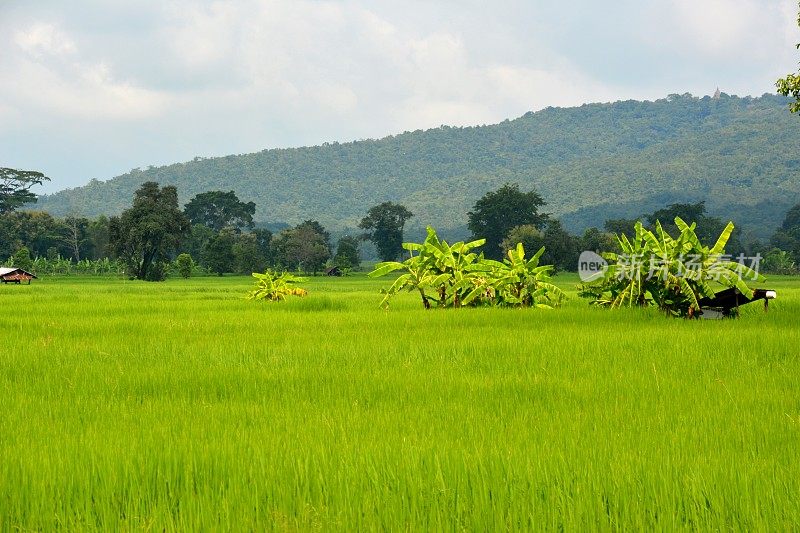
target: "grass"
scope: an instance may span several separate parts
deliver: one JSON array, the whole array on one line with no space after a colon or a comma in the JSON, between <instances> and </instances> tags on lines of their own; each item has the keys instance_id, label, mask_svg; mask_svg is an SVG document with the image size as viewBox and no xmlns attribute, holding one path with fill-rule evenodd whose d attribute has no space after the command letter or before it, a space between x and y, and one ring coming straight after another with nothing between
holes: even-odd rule
<instances>
[{"instance_id":1,"label":"grass","mask_svg":"<svg viewBox=\"0 0 800 533\"><path fill-rule=\"evenodd\" d=\"M792 530L800 529L800 357L800 281L775 277L766 285L779 291L767 314L758 303L745 307L739 320L691 321L667 319L652 311L596 311L574 296L575 277L557 278L573 297L563 309L552 311L484 309L423 311L413 294L397 298L388 312L378 308L378 289L387 282L360 277L310 280L310 297L272 304L243 300L250 278L171 280L161 284L90 279L51 279L25 286L0 286L0 530L134 530L361 530L634 529Z\"/></svg>"}]
</instances>

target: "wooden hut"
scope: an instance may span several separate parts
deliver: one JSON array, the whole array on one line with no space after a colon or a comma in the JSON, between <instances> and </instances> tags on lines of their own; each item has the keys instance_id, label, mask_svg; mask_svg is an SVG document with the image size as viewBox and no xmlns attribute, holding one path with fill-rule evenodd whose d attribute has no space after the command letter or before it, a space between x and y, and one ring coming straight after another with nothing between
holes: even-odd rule
<instances>
[{"instance_id":1,"label":"wooden hut","mask_svg":"<svg viewBox=\"0 0 800 533\"><path fill-rule=\"evenodd\" d=\"M329 276L341 277L343 274L341 270L338 266L333 266L333 267L326 269L325 273L328 277Z\"/></svg>"},{"instance_id":2,"label":"wooden hut","mask_svg":"<svg viewBox=\"0 0 800 533\"><path fill-rule=\"evenodd\" d=\"M25 280L29 285L32 279L38 279L35 275L19 268L0 267L0 281L3 283L14 283L19 284Z\"/></svg>"}]
</instances>

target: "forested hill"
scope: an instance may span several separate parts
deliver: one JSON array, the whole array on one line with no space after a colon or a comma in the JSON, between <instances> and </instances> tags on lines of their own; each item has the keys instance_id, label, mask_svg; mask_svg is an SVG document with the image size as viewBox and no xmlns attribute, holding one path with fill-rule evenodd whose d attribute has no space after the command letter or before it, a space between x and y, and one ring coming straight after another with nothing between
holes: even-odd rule
<instances>
[{"instance_id":1,"label":"forested hill","mask_svg":"<svg viewBox=\"0 0 800 533\"><path fill-rule=\"evenodd\" d=\"M800 200L800 118L787 112L788 100L778 96L698 98L686 94L651 102L628 101L568 108L550 108L494 125L474 127L448 127L410 132L379 139L292 149L273 149L251 154L202 159L145 170L135 170L105 182L93 181L86 186L42 197L35 208L61 215L71 212L88 216L117 213L129 205L135 189L145 180L177 185L182 203L206 190L235 190L241 199L257 203L256 220L294 223L313 217L332 229L354 227L370 206L387 199L403 203L414 213L414 226L430 223L446 229L465 225L467 212L478 197L508 181L538 190L548 203L547 210L559 216L573 232L590 225L601 225L606 218L637 216L670 202L706 200L710 213L734 219L745 227L767 236L780 222L786 209Z\"/></svg>"}]
</instances>

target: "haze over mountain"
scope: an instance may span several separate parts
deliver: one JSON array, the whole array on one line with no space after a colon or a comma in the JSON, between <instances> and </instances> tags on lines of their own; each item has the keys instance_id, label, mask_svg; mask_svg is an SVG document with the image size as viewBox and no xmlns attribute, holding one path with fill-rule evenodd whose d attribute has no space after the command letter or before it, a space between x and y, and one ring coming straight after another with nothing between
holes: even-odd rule
<instances>
[{"instance_id":1,"label":"haze over mountain","mask_svg":"<svg viewBox=\"0 0 800 533\"><path fill-rule=\"evenodd\" d=\"M177 186L182 203L207 190L234 190L243 200L257 203L257 221L295 223L312 217L335 231L354 227L369 207L387 199L404 204L413 212L412 227L428 224L451 229L464 226L467 212L478 197L506 182L518 182L523 189L535 188L547 200L547 210L562 219L567 227L575 232L592 225L601 226L607 218L636 216L671 202L705 200L712 214L731 219L755 235L766 236L779 224L786 209L800 200L800 120L787 111L788 100L771 94L756 98L723 95L717 98L674 95L652 102L627 101L567 108L549 108L495 125L472 127L442 127L424 131L408 132L379 139L226 156L135 170L105 182L95 180L85 186L41 197L35 208L59 215L74 213L88 216L117 214L129 205L134 191L146 180Z\"/></svg>"}]
</instances>

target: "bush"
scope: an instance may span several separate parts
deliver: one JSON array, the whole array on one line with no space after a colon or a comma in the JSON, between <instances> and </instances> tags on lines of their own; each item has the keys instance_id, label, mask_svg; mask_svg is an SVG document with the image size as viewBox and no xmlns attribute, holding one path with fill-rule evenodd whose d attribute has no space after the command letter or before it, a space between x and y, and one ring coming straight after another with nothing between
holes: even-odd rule
<instances>
[{"instance_id":1,"label":"bush","mask_svg":"<svg viewBox=\"0 0 800 533\"><path fill-rule=\"evenodd\" d=\"M179 275L185 279L187 279L191 277L194 266L194 262L190 254L186 253L182 253L178 255L175 261L175 266Z\"/></svg>"},{"instance_id":2,"label":"bush","mask_svg":"<svg viewBox=\"0 0 800 533\"><path fill-rule=\"evenodd\" d=\"M774 248L767 253L762 262L762 271L769 273L783 275L790 275L797 274L798 270L797 266L789 252L776 248Z\"/></svg>"},{"instance_id":3,"label":"bush","mask_svg":"<svg viewBox=\"0 0 800 533\"><path fill-rule=\"evenodd\" d=\"M285 300L287 296L306 296L308 291L293 285L307 280L287 272L279 273L270 270L266 270L264 274L258 273L252 273L252 277L256 278L255 288L248 293L248 299L267 301L281 301Z\"/></svg>"},{"instance_id":4,"label":"bush","mask_svg":"<svg viewBox=\"0 0 800 533\"><path fill-rule=\"evenodd\" d=\"M15 268L19 268L26 271L31 271L33 266L33 261L32 261L29 249L26 247L22 247L14 254L13 259L13 265Z\"/></svg>"},{"instance_id":5,"label":"bush","mask_svg":"<svg viewBox=\"0 0 800 533\"><path fill-rule=\"evenodd\" d=\"M580 287L581 296L592 298L594 305L612 308L642 306L654 306L673 316L693 317L700 309L699 301L704 297L711 298L716 296L712 284L717 283L727 288L734 288L749 299L754 295L744 278L760 281L764 278L742 264L726 259L725 247L735 227L729 222L712 248L701 244L695 231L696 224L689 225L677 216L674 223L681 233L677 238L671 237L657 220L655 224L655 232L645 229L640 221L635 224L635 233L630 240L625 234L618 236L618 244L623 253L606 253L602 255L608 264L601 278Z\"/></svg>"},{"instance_id":6,"label":"bush","mask_svg":"<svg viewBox=\"0 0 800 533\"><path fill-rule=\"evenodd\" d=\"M151 264L151 265L146 274L145 281L155 282L164 281L167 275L167 265L163 262L155 262Z\"/></svg>"}]
</instances>

